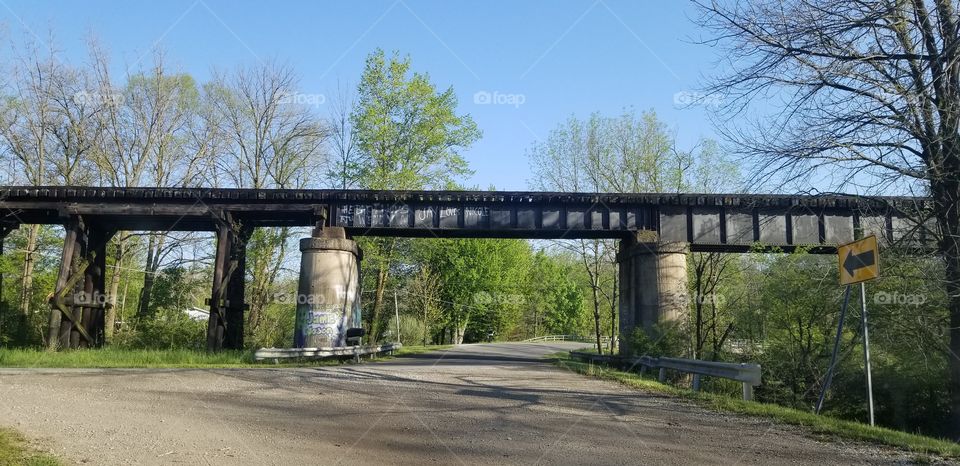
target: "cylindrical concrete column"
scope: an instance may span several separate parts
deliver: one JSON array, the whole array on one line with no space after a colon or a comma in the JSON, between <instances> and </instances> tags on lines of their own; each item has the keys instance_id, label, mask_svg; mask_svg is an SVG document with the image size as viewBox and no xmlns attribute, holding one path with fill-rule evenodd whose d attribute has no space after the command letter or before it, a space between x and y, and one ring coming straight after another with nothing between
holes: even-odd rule
<instances>
[{"instance_id":1,"label":"cylindrical concrete column","mask_svg":"<svg viewBox=\"0 0 960 466\"><path fill-rule=\"evenodd\" d=\"M688 316L689 298L687 288L687 255L689 251L689 245L685 243L639 243L632 240L623 240L618 255L621 292L619 304L620 332L620 354L630 354L634 351L630 346L630 337L636 327L642 328L649 332L658 324L682 323Z\"/></svg>"},{"instance_id":2,"label":"cylindrical concrete column","mask_svg":"<svg viewBox=\"0 0 960 466\"><path fill-rule=\"evenodd\" d=\"M361 327L359 266L362 253L354 240L346 239L343 228L326 227L323 231L323 236L300 239L300 249L302 254L295 329L294 346L302 348L346 346L346 334L348 329Z\"/></svg>"}]
</instances>

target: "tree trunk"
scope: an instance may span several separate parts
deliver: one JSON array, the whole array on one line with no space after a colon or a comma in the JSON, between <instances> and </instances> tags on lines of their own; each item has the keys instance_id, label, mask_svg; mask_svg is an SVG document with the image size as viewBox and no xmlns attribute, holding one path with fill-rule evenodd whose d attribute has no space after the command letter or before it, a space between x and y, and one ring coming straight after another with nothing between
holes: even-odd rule
<instances>
[{"instance_id":1,"label":"tree trunk","mask_svg":"<svg viewBox=\"0 0 960 466\"><path fill-rule=\"evenodd\" d=\"M600 313L598 298L598 287L596 283L596 279L592 277L592 293L594 308L595 333L596 339L596 343L598 354L603 354L603 348L601 340Z\"/></svg>"},{"instance_id":2,"label":"tree trunk","mask_svg":"<svg viewBox=\"0 0 960 466\"><path fill-rule=\"evenodd\" d=\"M156 260L155 255L155 239L153 235L148 235L147 255L145 265L144 284L141 290L137 313L138 318L143 318L149 315L150 309L152 289L154 284L156 268L154 264Z\"/></svg>"},{"instance_id":3,"label":"tree trunk","mask_svg":"<svg viewBox=\"0 0 960 466\"><path fill-rule=\"evenodd\" d=\"M463 343L465 331L467 324L468 319L464 319L464 322L457 325L455 329L456 333L454 341L454 345L460 345Z\"/></svg>"},{"instance_id":4,"label":"tree trunk","mask_svg":"<svg viewBox=\"0 0 960 466\"><path fill-rule=\"evenodd\" d=\"M392 254L396 244L396 238L384 239L384 246L381 250L381 257L377 272L377 277L374 301L370 323L370 338L372 344L380 339L382 311L386 284L389 278L390 265L392 258Z\"/></svg>"},{"instance_id":5,"label":"tree trunk","mask_svg":"<svg viewBox=\"0 0 960 466\"><path fill-rule=\"evenodd\" d=\"M618 301L618 284L615 276L612 285L613 287L611 303L611 334L609 351L612 355L616 348L617 325L618 309L619 311Z\"/></svg>"},{"instance_id":6,"label":"tree trunk","mask_svg":"<svg viewBox=\"0 0 960 466\"><path fill-rule=\"evenodd\" d=\"M938 205L938 221L941 234L939 249L945 261L945 273L949 315L949 388L951 412L950 421L950 435L955 440L960 440L960 355L960 305L960 180L953 179L939 183L933 183L934 200Z\"/></svg>"},{"instance_id":7,"label":"tree trunk","mask_svg":"<svg viewBox=\"0 0 960 466\"><path fill-rule=\"evenodd\" d=\"M370 336L371 344L375 344L380 338L380 323L384 298L385 286L388 276L388 270L386 262L380 264L377 273L377 278L375 291L375 295L370 324Z\"/></svg>"},{"instance_id":8,"label":"tree trunk","mask_svg":"<svg viewBox=\"0 0 960 466\"><path fill-rule=\"evenodd\" d=\"M21 292L19 305L21 313L25 316L30 315L30 308L32 297L32 290L36 260L35 257L35 252L38 240L40 225L31 225L27 230L26 250L21 283Z\"/></svg>"},{"instance_id":9,"label":"tree trunk","mask_svg":"<svg viewBox=\"0 0 960 466\"><path fill-rule=\"evenodd\" d=\"M119 285L121 278L121 271L125 246L124 232L118 232L116 236L117 238L117 245L115 257L115 262L111 276L111 286L107 302L109 303L105 311L104 326L105 337L106 343L110 344L114 334L117 312L117 300L119 289Z\"/></svg>"}]
</instances>

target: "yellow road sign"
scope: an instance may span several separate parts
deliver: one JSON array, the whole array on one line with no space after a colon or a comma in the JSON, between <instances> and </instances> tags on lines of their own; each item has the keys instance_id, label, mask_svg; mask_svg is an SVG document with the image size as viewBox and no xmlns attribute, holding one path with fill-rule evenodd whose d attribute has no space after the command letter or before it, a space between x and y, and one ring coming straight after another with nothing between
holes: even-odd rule
<instances>
[{"instance_id":1,"label":"yellow road sign","mask_svg":"<svg viewBox=\"0 0 960 466\"><path fill-rule=\"evenodd\" d=\"M840 285L848 285L874 279L879 276L879 258L877 237L872 235L857 241L843 245L838 247L838 255L840 274Z\"/></svg>"}]
</instances>

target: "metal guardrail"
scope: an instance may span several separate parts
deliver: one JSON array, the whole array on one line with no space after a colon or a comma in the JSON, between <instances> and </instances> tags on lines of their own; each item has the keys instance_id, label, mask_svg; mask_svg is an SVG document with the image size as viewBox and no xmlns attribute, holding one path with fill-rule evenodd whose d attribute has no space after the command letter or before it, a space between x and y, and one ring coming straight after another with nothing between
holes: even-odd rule
<instances>
[{"instance_id":1,"label":"metal guardrail","mask_svg":"<svg viewBox=\"0 0 960 466\"><path fill-rule=\"evenodd\" d=\"M353 357L358 358L364 355L369 355L385 353L389 354L403 347L400 343L388 343L388 344L372 346L355 346L339 347L317 348L263 348L254 352L254 361L273 360L276 362L282 359L316 359Z\"/></svg>"},{"instance_id":2,"label":"metal guardrail","mask_svg":"<svg viewBox=\"0 0 960 466\"><path fill-rule=\"evenodd\" d=\"M698 360L661 357L657 358L646 356L635 358L622 358L618 356L596 354L574 351L570 351L571 357L578 360L594 363L600 363L617 365L628 369L639 368L642 374L646 368L654 368L659 369L658 380L664 383L666 379L666 369L675 370L680 372L693 374L693 391L699 391L702 376L720 377L741 382L743 386L743 400L753 400L753 387L761 385L761 368L760 364L714 362Z\"/></svg>"},{"instance_id":3,"label":"metal guardrail","mask_svg":"<svg viewBox=\"0 0 960 466\"><path fill-rule=\"evenodd\" d=\"M591 337L579 335L544 335L523 340L523 342L542 342L567 341L589 343L595 343L596 338L591 336ZM610 337L605 336L601 338L601 343L605 345L609 344L610 340Z\"/></svg>"}]
</instances>

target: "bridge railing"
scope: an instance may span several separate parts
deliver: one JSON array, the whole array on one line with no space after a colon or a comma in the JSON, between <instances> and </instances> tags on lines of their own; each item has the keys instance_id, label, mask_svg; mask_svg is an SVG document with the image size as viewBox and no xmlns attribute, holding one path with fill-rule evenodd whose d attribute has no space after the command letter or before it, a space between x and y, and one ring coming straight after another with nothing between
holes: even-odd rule
<instances>
[{"instance_id":1,"label":"bridge railing","mask_svg":"<svg viewBox=\"0 0 960 466\"><path fill-rule=\"evenodd\" d=\"M702 376L718 377L737 381L742 383L743 391L743 400L753 400L753 387L761 385L761 368L760 364L740 363L728 363L676 358L643 356L638 358L625 358L609 355L600 355L576 351L570 351L571 357L580 361L618 365L629 369L638 368L642 374L647 369L659 369L658 379L661 383L666 381L666 370L675 370L679 372L693 374L692 389L699 392Z\"/></svg>"}]
</instances>

